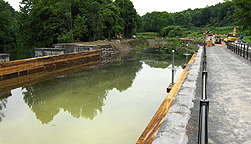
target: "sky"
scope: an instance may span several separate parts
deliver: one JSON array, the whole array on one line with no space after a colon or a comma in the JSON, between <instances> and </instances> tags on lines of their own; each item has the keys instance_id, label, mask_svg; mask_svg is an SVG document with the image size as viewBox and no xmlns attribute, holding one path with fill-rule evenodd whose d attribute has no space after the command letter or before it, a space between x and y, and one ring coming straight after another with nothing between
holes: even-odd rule
<instances>
[{"instance_id":1,"label":"sky","mask_svg":"<svg viewBox=\"0 0 251 144\"><path fill-rule=\"evenodd\" d=\"M189 8L193 9L192 10L196 8L204 8L207 6L209 6L224 2L224 0L131 0L133 3L136 10L140 16L141 16L147 13L147 12L160 11L166 11L171 13L175 12L179 12L185 10L186 10ZM16 10L19 10L19 2L23 1L21 0L6 0L4 1L8 1L11 6Z\"/></svg>"},{"instance_id":2,"label":"sky","mask_svg":"<svg viewBox=\"0 0 251 144\"><path fill-rule=\"evenodd\" d=\"M170 13L179 12L191 8L192 10L196 8L204 8L208 5L209 6L224 2L223 0L131 0L133 3L136 10L139 14L141 16L147 13L147 12L158 11L165 11Z\"/></svg>"}]
</instances>

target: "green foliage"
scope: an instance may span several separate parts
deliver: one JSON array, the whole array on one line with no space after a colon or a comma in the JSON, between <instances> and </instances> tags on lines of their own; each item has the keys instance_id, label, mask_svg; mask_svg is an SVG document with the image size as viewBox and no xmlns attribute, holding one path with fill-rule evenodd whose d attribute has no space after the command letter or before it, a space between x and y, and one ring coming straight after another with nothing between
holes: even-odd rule
<instances>
[{"instance_id":1,"label":"green foliage","mask_svg":"<svg viewBox=\"0 0 251 144\"><path fill-rule=\"evenodd\" d=\"M84 17L86 16L81 16L78 14L75 18L73 25L74 26L73 33L73 37L75 41L84 41L84 36L88 33L87 24L86 26L87 18Z\"/></svg>"},{"instance_id":2,"label":"green foliage","mask_svg":"<svg viewBox=\"0 0 251 144\"><path fill-rule=\"evenodd\" d=\"M16 12L6 1L0 0L0 52L6 52L11 53L12 59L17 59L31 57L33 56L35 47L52 47L54 43L86 41L91 41L105 38L109 39L117 33L122 33L123 37L130 38L137 33L137 38L154 38L159 36L166 37L181 37L194 36L198 37L202 36L201 30L209 30L215 33L226 34L233 31L233 27L237 27L237 33L244 35L244 40L250 41L251 29L251 2L248 0L236 0L228 1L204 8L190 9L175 13L161 12L155 12L147 13L141 18L137 13L131 0L56 0L22 0L21 4L20 12Z\"/></svg>"},{"instance_id":3,"label":"green foliage","mask_svg":"<svg viewBox=\"0 0 251 144\"><path fill-rule=\"evenodd\" d=\"M136 34L137 38L142 38L149 39L153 39L159 36L158 33L154 32L145 32L141 33L138 33Z\"/></svg>"},{"instance_id":4,"label":"green foliage","mask_svg":"<svg viewBox=\"0 0 251 144\"><path fill-rule=\"evenodd\" d=\"M114 1L108 0L83 0L85 1L77 0L22 0L20 11L18 14L18 24L12 13L17 13L13 9L6 12L7 8L3 8L10 5L1 0L0 18L1 22L6 28L0 32L1 40L0 44L1 46L1 52L6 52L10 49L16 50L20 57L18 58L32 57L34 52L34 47L52 47L54 43L59 43L83 41L91 41L100 39L111 38L117 33L121 32L125 36L130 37L137 31L136 29L141 26L141 19L134 8L133 3L129 0L118 0ZM18 44L18 49L13 49L17 47L13 45ZM4 9L5 13L1 13ZM15 29L19 27L19 31ZM15 39L17 35L18 39ZM12 45L8 45L9 42Z\"/></svg>"},{"instance_id":5,"label":"green foliage","mask_svg":"<svg viewBox=\"0 0 251 144\"><path fill-rule=\"evenodd\" d=\"M156 32L160 34L162 29L163 28L169 26L167 25L172 25L174 22L174 18L167 12L153 12L151 13L146 13L146 15L142 16L143 24L143 31L146 32Z\"/></svg>"},{"instance_id":6,"label":"green foliage","mask_svg":"<svg viewBox=\"0 0 251 144\"><path fill-rule=\"evenodd\" d=\"M6 2L4 0L0 0L0 53L7 52L7 53L11 53L15 52L17 45L16 47L17 31L18 27L17 26L17 22L16 13L12 7Z\"/></svg>"},{"instance_id":7,"label":"green foliage","mask_svg":"<svg viewBox=\"0 0 251 144\"><path fill-rule=\"evenodd\" d=\"M139 38L128 42L132 48L133 47L140 48L144 48L148 47L149 43L148 43L147 39L143 38Z\"/></svg>"},{"instance_id":8,"label":"green foliage","mask_svg":"<svg viewBox=\"0 0 251 144\"><path fill-rule=\"evenodd\" d=\"M178 36L181 37L186 36L184 34L184 30L185 29L181 28L181 26L167 26L169 27L165 27L162 29L161 36L164 37L168 36L169 37L174 37Z\"/></svg>"},{"instance_id":9,"label":"green foliage","mask_svg":"<svg viewBox=\"0 0 251 144\"><path fill-rule=\"evenodd\" d=\"M169 38L164 41L167 41L167 44L163 45L164 44L158 44L154 47L153 48L156 52L164 54L172 54L172 50L175 50L175 57L178 58L184 55L185 52L186 54L186 50L185 46L184 41L176 38ZM194 50L189 50L190 52L194 52Z\"/></svg>"},{"instance_id":10,"label":"green foliage","mask_svg":"<svg viewBox=\"0 0 251 144\"><path fill-rule=\"evenodd\" d=\"M124 27L123 33L125 37L132 37L132 35L136 33L137 23L136 24L137 17L137 13L132 2L129 0L115 0L114 3L117 7L119 7L120 16L123 20L122 21L121 26Z\"/></svg>"},{"instance_id":11,"label":"green foliage","mask_svg":"<svg viewBox=\"0 0 251 144\"><path fill-rule=\"evenodd\" d=\"M148 13L143 16L142 15L143 26L142 31L145 32L156 32L161 36L166 37L164 36L173 37L178 36L182 37L191 36L199 36L203 35L198 31L202 30L206 30L211 29L215 27L221 27L234 25L235 21L233 14L234 15L236 8L236 6L232 5L231 2L226 2L217 4L213 6L209 6L205 8L199 8L192 10L190 9L179 12L174 13L162 12L156 12ZM195 28L197 27L201 28L199 29Z\"/></svg>"},{"instance_id":12,"label":"green foliage","mask_svg":"<svg viewBox=\"0 0 251 144\"><path fill-rule=\"evenodd\" d=\"M232 0L234 5L237 7L235 14L236 19L236 23L240 26L243 31L246 30L247 30L246 33L250 35L251 35L251 20L250 22L251 16L251 1L249 0Z\"/></svg>"}]
</instances>

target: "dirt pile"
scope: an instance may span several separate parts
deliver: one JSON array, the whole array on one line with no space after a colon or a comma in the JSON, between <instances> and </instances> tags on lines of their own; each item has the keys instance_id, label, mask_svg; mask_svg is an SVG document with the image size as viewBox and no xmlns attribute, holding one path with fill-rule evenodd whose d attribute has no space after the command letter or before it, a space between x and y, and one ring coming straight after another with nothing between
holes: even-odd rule
<instances>
[{"instance_id":1,"label":"dirt pile","mask_svg":"<svg viewBox=\"0 0 251 144\"><path fill-rule=\"evenodd\" d=\"M115 53L128 53L135 49L138 45L142 45L144 43L148 46L149 44L147 40L145 39L124 39L121 41L113 41L101 40L90 42L78 42L73 44L89 45L110 45L108 44L112 45L113 48Z\"/></svg>"},{"instance_id":2,"label":"dirt pile","mask_svg":"<svg viewBox=\"0 0 251 144\"><path fill-rule=\"evenodd\" d=\"M112 45L112 46L114 49L115 53L129 53L133 48L130 47L127 43L128 41L132 41L134 39L124 39L121 41L113 41L101 40L89 42L78 42L73 44L89 45L110 45L108 44Z\"/></svg>"}]
</instances>

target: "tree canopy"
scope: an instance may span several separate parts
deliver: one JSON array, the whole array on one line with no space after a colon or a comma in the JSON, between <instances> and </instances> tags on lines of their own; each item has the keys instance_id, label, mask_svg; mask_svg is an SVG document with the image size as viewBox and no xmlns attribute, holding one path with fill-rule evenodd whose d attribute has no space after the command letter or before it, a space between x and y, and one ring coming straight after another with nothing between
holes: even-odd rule
<instances>
[{"instance_id":1,"label":"tree canopy","mask_svg":"<svg viewBox=\"0 0 251 144\"><path fill-rule=\"evenodd\" d=\"M12 48L15 48L17 43L16 42L17 37L16 36L17 26L16 13L14 9L6 2L4 0L0 0L0 53L7 52L12 52L16 50Z\"/></svg>"},{"instance_id":2,"label":"tree canopy","mask_svg":"<svg viewBox=\"0 0 251 144\"><path fill-rule=\"evenodd\" d=\"M3 0L0 0L0 53L4 52L11 53L11 59L17 59L31 57L33 56L35 47L51 47L57 43L87 41L93 41L101 39L108 39L120 33L126 38L130 38L137 32L156 32L161 36L186 36L185 30L198 27L216 27L236 25L240 26L245 32L251 34L251 24L250 20L251 12L251 2L248 0L236 0L228 1L211 6L192 10L190 9L179 12L172 13L164 12L155 12L147 13L143 16L138 15L131 0L22 0L20 10L20 12L15 11L8 3Z\"/></svg>"},{"instance_id":3,"label":"tree canopy","mask_svg":"<svg viewBox=\"0 0 251 144\"><path fill-rule=\"evenodd\" d=\"M153 32L158 32L160 35L163 30L164 29L168 29L165 27L174 26L178 26L186 28L196 27L215 26L215 27L222 26L226 26L233 25L235 21L234 17L233 16L236 8L233 5L224 3L220 3L214 6L203 8L191 10L192 9L185 10L181 12L172 13L164 12L157 12L147 13L146 15L142 16L143 26L142 31Z\"/></svg>"},{"instance_id":4,"label":"tree canopy","mask_svg":"<svg viewBox=\"0 0 251 144\"><path fill-rule=\"evenodd\" d=\"M251 17L251 1L249 0L233 0L233 5L237 7L235 14L236 20L238 25L241 26L242 29L247 31L250 35L251 33L251 19L250 21Z\"/></svg>"}]
</instances>

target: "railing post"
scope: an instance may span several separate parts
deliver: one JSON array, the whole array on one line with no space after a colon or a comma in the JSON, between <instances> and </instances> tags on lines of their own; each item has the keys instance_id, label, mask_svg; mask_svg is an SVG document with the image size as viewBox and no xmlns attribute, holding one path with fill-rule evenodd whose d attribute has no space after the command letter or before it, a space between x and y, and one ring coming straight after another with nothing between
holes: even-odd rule
<instances>
[{"instance_id":1,"label":"railing post","mask_svg":"<svg viewBox=\"0 0 251 144\"><path fill-rule=\"evenodd\" d=\"M249 51L248 55L249 53L249 58L251 62L251 55ZM249 43L248 46L248 50L250 46L250 45Z\"/></svg>"},{"instance_id":2,"label":"railing post","mask_svg":"<svg viewBox=\"0 0 251 144\"><path fill-rule=\"evenodd\" d=\"M240 56L242 56L243 50L242 45L243 44L239 43L240 49Z\"/></svg>"},{"instance_id":3,"label":"railing post","mask_svg":"<svg viewBox=\"0 0 251 144\"><path fill-rule=\"evenodd\" d=\"M234 43L236 53L235 51L236 55L238 52L237 45L235 44Z\"/></svg>"},{"instance_id":4,"label":"railing post","mask_svg":"<svg viewBox=\"0 0 251 144\"><path fill-rule=\"evenodd\" d=\"M174 58L174 54L175 50L172 50L173 56L172 69L172 87L174 84L174 69L175 71L174 64L175 64L174 61L175 63Z\"/></svg>"},{"instance_id":5,"label":"railing post","mask_svg":"<svg viewBox=\"0 0 251 144\"><path fill-rule=\"evenodd\" d=\"M245 45L244 43L243 52L243 58L245 58Z\"/></svg>"},{"instance_id":6,"label":"railing post","mask_svg":"<svg viewBox=\"0 0 251 144\"><path fill-rule=\"evenodd\" d=\"M236 53L236 49L235 44L233 45L234 49L234 53Z\"/></svg>"},{"instance_id":7,"label":"railing post","mask_svg":"<svg viewBox=\"0 0 251 144\"><path fill-rule=\"evenodd\" d=\"M239 43L240 52L239 54L241 57L242 53L242 45L243 44Z\"/></svg>"},{"instance_id":8,"label":"railing post","mask_svg":"<svg viewBox=\"0 0 251 144\"><path fill-rule=\"evenodd\" d=\"M235 43L237 48L237 53L239 56L239 45L238 47L237 43Z\"/></svg>"},{"instance_id":9,"label":"railing post","mask_svg":"<svg viewBox=\"0 0 251 144\"><path fill-rule=\"evenodd\" d=\"M246 55L246 59L248 59L249 53L249 46L247 44L247 50Z\"/></svg>"}]
</instances>

